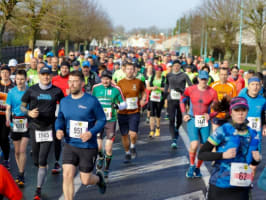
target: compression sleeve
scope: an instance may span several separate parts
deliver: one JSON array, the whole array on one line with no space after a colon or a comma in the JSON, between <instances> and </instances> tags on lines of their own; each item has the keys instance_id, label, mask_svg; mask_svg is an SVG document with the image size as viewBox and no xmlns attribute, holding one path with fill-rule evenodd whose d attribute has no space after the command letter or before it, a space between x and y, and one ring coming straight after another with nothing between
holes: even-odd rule
<instances>
[{"instance_id":1,"label":"compression sleeve","mask_svg":"<svg viewBox=\"0 0 266 200\"><path fill-rule=\"evenodd\" d=\"M198 159L200 160L209 161L219 160L223 158L222 157L223 153L217 152L212 152L212 151L215 146L208 141L200 148L200 150L198 155Z\"/></svg>"}]
</instances>

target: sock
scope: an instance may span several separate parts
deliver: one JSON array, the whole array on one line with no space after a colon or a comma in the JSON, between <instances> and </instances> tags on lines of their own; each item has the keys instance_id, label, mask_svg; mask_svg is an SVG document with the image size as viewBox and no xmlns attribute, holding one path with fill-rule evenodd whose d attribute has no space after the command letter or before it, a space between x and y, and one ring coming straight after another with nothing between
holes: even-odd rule
<instances>
[{"instance_id":1,"label":"sock","mask_svg":"<svg viewBox=\"0 0 266 200\"><path fill-rule=\"evenodd\" d=\"M155 128L160 130L160 127L157 127Z\"/></svg>"},{"instance_id":2,"label":"sock","mask_svg":"<svg viewBox=\"0 0 266 200\"><path fill-rule=\"evenodd\" d=\"M195 163L195 161L196 153L192 152L189 152L190 164L190 165L194 165Z\"/></svg>"},{"instance_id":3,"label":"sock","mask_svg":"<svg viewBox=\"0 0 266 200\"><path fill-rule=\"evenodd\" d=\"M105 154L105 170L109 170L110 164L112 159L112 155L109 155Z\"/></svg>"},{"instance_id":4,"label":"sock","mask_svg":"<svg viewBox=\"0 0 266 200\"><path fill-rule=\"evenodd\" d=\"M131 142L130 147L131 148L135 148L135 144L132 144Z\"/></svg>"},{"instance_id":5,"label":"sock","mask_svg":"<svg viewBox=\"0 0 266 200\"><path fill-rule=\"evenodd\" d=\"M126 154L130 154L130 151L126 151Z\"/></svg>"},{"instance_id":6,"label":"sock","mask_svg":"<svg viewBox=\"0 0 266 200\"><path fill-rule=\"evenodd\" d=\"M197 166L195 167L200 168L203 162L202 160L198 160L197 162Z\"/></svg>"},{"instance_id":7,"label":"sock","mask_svg":"<svg viewBox=\"0 0 266 200\"><path fill-rule=\"evenodd\" d=\"M24 172L19 172L19 176L22 177L24 177Z\"/></svg>"},{"instance_id":8,"label":"sock","mask_svg":"<svg viewBox=\"0 0 266 200\"><path fill-rule=\"evenodd\" d=\"M173 139L172 142L175 143L178 141L175 139Z\"/></svg>"},{"instance_id":9,"label":"sock","mask_svg":"<svg viewBox=\"0 0 266 200\"><path fill-rule=\"evenodd\" d=\"M41 188L43 184L46 177L47 172L47 168L46 167L44 168L40 168L38 169L37 182L37 187L40 188Z\"/></svg>"},{"instance_id":10,"label":"sock","mask_svg":"<svg viewBox=\"0 0 266 200\"><path fill-rule=\"evenodd\" d=\"M103 158L104 156L103 151L99 151L98 154L100 158Z\"/></svg>"}]
</instances>

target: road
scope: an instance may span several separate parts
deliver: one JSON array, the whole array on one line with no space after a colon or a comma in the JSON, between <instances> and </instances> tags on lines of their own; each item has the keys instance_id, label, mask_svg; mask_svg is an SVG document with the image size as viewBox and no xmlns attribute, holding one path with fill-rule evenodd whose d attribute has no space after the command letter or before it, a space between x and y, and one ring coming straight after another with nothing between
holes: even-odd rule
<instances>
[{"instance_id":1,"label":"road","mask_svg":"<svg viewBox=\"0 0 266 200\"><path fill-rule=\"evenodd\" d=\"M138 157L129 164L123 164L124 152L120 140L120 136L118 133L114 146L113 159L111 165L110 177L108 181L107 193L103 195L99 194L97 186L86 187L81 185L78 172L75 178L75 200L97 200L101 199L112 200L134 200L138 199L157 200L203 200L207 189L209 174L211 170L211 163L205 163L202 167L203 179L186 179L185 173L189 165L188 148L189 142L184 126L180 130L180 137L178 141L178 147L175 151L170 148L171 141L168 129L168 120L162 120L161 132L161 136L157 138L148 138L149 129L143 117L140 126L140 131L137 146ZM64 199L62 195L62 174L56 175L52 175L50 171L54 162L53 149L49 157L49 174L42 190L43 200L47 200ZM33 164L32 160L29 154L30 148L28 146L28 157L25 175L26 179L26 187L22 189L25 200L33 199L37 178L37 169ZM253 200L262 200L266 199L266 192L262 191L257 188L257 179L263 168L265 162L263 161L258 170L254 184L253 195ZM12 148L11 155L11 172L15 178L17 170L14 157L14 152Z\"/></svg>"}]
</instances>

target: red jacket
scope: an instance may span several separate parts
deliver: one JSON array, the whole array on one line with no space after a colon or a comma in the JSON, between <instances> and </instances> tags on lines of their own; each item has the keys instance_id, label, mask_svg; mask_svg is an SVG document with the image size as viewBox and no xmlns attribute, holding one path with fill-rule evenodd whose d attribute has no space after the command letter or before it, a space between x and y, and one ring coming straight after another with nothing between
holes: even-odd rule
<instances>
[{"instance_id":1,"label":"red jacket","mask_svg":"<svg viewBox=\"0 0 266 200\"><path fill-rule=\"evenodd\" d=\"M52 78L52 84L57 87L61 89L64 94L64 96L67 96L69 94L68 90L69 92L69 87L68 82L69 76L63 77L59 75L58 75Z\"/></svg>"},{"instance_id":2,"label":"red jacket","mask_svg":"<svg viewBox=\"0 0 266 200\"><path fill-rule=\"evenodd\" d=\"M0 165L0 194L9 199L10 200L21 200L23 196L22 192L20 190L16 184L8 170L4 167L5 166Z\"/></svg>"},{"instance_id":3,"label":"red jacket","mask_svg":"<svg viewBox=\"0 0 266 200\"><path fill-rule=\"evenodd\" d=\"M245 82L243 78L239 75L237 80L236 81L231 77L233 76L229 76L228 79L228 81L234 83L236 87L237 92L237 96L241 90L245 87Z\"/></svg>"}]
</instances>

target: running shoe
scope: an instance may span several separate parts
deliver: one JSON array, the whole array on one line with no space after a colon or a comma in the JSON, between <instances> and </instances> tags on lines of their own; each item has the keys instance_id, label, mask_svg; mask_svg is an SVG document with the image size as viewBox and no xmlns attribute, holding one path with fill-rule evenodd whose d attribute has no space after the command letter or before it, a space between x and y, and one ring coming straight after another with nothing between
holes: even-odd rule
<instances>
[{"instance_id":1,"label":"running shoe","mask_svg":"<svg viewBox=\"0 0 266 200\"><path fill-rule=\"evenodd\" d=\"M156 128L155 135L155 137L159 137L160 135L160 129Z\"/></svg>"},{"instance_id":2,"label":"running shoe","mask_svg":"<svg viewBox=\"0 0 266 200\"><path fill-rule=\"evenodd\" d=\"M99 170L101 170L103 167L104 161L104 157L99 157L97 161L96 169Z\"/></svg>"},{"instance_id":3,"label":"running shoe","mask_svg":"<svg viewBox=\"0 0 266 200\"><path fill-rule=\"evenodd\" d=\"M97 185L99 189L99 191L102 195L103 194L106 192L106 184L103 173L101 172L103 171L98 170L96 173L96 174L99 178L99 183L98 181Z\"/></svg>"},{"instance_id":4,"label":"running shoe","mask_svg":"<svg viewBox=\"0 0 266 200\"><path fill-rule=\"evenodd\" d=\"M137 157L137 154L135 146L134 148L130 148L131 158L134 159Z\"/></svg>"},{"instance_id":5,"label":"running shoe","mask_svg":"<svg viewBox=\"0 0 266 200\"><path fill-rule=\"evenodd\" d=\"M194 178L195 165L194 167L194 165L190 165L187 172L186 173L186 177L189 178Z\"/></svg>"},{"instance_id":6,"label":"running shoe","mask_svg":"<svg viewBox=\"0 0 266 200\"><path fill-rule=\"evenodd\" d=\"M169 120L169 115L165 115L164 119L167 120Z\"/></svg>"},{"instance_id":7,"label":"running shoe","mask_svg":"<svg viewBox=\"0 0 266 200\"><path fill-rule=\"evenodd\" d=\"M3 160L3 166L9 170L10 170L10 164L8 160Z\"/></svg>"},{"instance_id":8,"label":"running shoe","mask_svg":"<svg viewBox=\"0 0 266 200\"><path fill-rule=\"evenodd\" d=\"M17 175L16 179L15 177L15 182L18 184L20 180L20 175Z\"/></svg>"},{"instance_id":9,"label":"running shoe","mask_svg":"<svg viewBox=\"0 0 266 200\"><path fill-rule=\"evenodd\" d=\"M54 165L54 168L52 170L52 174L59 174L61 171L61 167L59 163L57 161Z\"/></svg>"},{"instance_id":10,"label":"running shoe","mask_svg":"<svg viewBox=\"0 0 266 200\"><path fill-rule=\"evenodd\" d=\"M154 135L154 131L150 131L149 136L149 137L153 137Z\"/></svg>"},{"instance_id":11,"label":"running shoe","mask_svg":"<svg viewBox=\"0 0 266 200\"><path fill-rule=\"evenodd\" d=\"M130 163L131 161L131 154L125 154L124 164L125 163Z\"/></svg>"},{"instance_id":12,"label":"running shoe","mask_svg":"<svg viewBox=\"0 0 266 200\"><path fill-rule=\"evenodd\" d=\"M23 176L20 176L20 178L18 184L19 187L24 187L25 183L25 180Z\"/></svg>"},{"instance_id":13,"label":"running shoe","mask_svg":"<svg viewBox=\"0 0 266 200\"><path fill-rule=\"evenodd\" d=\"M194 173L195 177L197 178L201 178L202 176L201 171L200 173L200 168L195 168Z\"/></svg>"},{"instance_id":14,"label":"running shoe","mask_svg":"<svg viewBox=\"0 0 266 200\"><path fill-rule=\"evenodd\" d=\"M176 139L173 139L171 146L172 149L177 149L177 144Z\"/></svg>"},{"instance_id":15,"label":"running shoe","mask_svg":"<svg viewBox=\"0 0 266 200\"><path fill-rule=\"evenodd\" d=\"M34 196L34 200L41 200L41 188L37 188Z\"/></svg>"}]
</instances>

